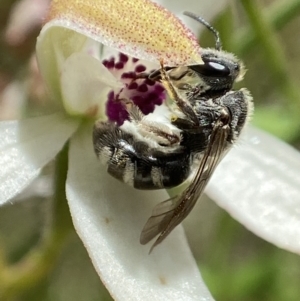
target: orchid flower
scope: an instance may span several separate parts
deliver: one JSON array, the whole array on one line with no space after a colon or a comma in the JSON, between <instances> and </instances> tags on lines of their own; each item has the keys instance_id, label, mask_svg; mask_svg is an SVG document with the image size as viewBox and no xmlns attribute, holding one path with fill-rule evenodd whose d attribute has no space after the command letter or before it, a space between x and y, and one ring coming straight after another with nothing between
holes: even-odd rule
<instances>
[{"instance_id":1,"label":"orchid flower","mask_svg":"<svg viewBox=\"0 0 300 301\"><path fill-rule=\"evenodd\" d=\"M52 3L48 21L41 32L37 44L37 55L41 71L49 92L56 105L56 110L53 114L25 120L0 123L1 140L0 145L0 204L4 204L28 185L39 173L42 167L56 156L65 143L69 143L69 164L66 185L66 193L75 229L82 240L98 273L115 300L213 300L202 279L187 243L181 226L177 227L167 239L149 256L149 246L140 246L139 235L143 225L156 203L168 199L165 191L138 191L121 183L109 176L94 154L92 142L92 126L96 119L110 119L121 123L123 117L114 101L123 93L126 97L147 100L149 105L140 109L148 113L154 109L154 105L160 105L165 95L159 84L142 89L148 83L142 81L135 88L129 85L130 74L157 67L160 58L169 64L201 63L201 50L192 32L170 12L150 0L96 0L57 0ZM226 156L215 173L206 191L213 199L253 232L280 247L296 252L300 251L300 226L298 172L300 166L299 153L278 140L258 130L250 128L239 145ZM122 53L111 59L111 48Z\"/></svg>"}]
</instances>

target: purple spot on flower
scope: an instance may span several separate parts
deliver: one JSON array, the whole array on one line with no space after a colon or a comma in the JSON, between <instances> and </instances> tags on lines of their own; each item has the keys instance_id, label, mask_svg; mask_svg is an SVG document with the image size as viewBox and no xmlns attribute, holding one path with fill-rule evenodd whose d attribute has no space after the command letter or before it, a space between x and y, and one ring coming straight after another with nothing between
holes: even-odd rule
<instances>
[{"instance_id":1,"label":"purple spot on flower","mask_svg":"<svg viewBox=\"0 0 300 301\"><path fill-rule=\"evenodd\" d=\"M110 121L115 122L119 125L121 125L129 118L126 106L122 100L132 101L145 115L153 112L156 105L161 105L166 97L166 92L163 86L158 82L142 77L138 78L139 73L143 72L147 69L144 65L136 63L140 60L132 57L128 63L129 59L127 55L120 53L118 59L111 58L108 60L103 60L103 65L109 69L120 70L126 66L126 70L135 70L128 72L116 72L113 70L111 72L116 74L122 81L124 85L123 88L118 91L112 91L107 95L106 114Z\"/></svg>"},{"instance_id":2,"label":"purple spot on flower","mask_svg":"<svg viewBox=\"0 0 300 301\"><path fill-rule=\"evenodd\" d=\"M162 85L158 84L156 85L155 85L154 89L156 93L161 93L166 90L164 88Z\"/></svg>"},{"instance_id":3,"label":"purple spot on flower","mask_svg":"<svg viewBox=\"0 0 300 301\"><path fill-rule=\"evenodd\" d=\"M103 59L102 63L107 69L108 61L109 60L104 60Z\"/></svg>"},{"instance_id":4,"label":"purple spot on flower","mask_svg":"<svg viewBox=\"0 0 300 301\"><path fill-rule=\"evenodd\" d=\"M153 112L155 108L155 105L152 103L146 103L148 104L144 104L142 108L140 108L142 112L146 115Z\"/></svg>"},{"instance_id":5,"label":"purple spot on flower","mask_svg":"<svg viewBox=\"0 0 300 301\"><path fill-rule=\"evenodd\" d=\"M154 92L149 92L151 93L148 93L146 97L149 102L151 102L160 96L158 94Z\"/></svg>"},{"instance_id":6,"label":"purple spot on flower","mask_svg":"<svg viewBox=\"0 0 300 301\"><path fill-rule=\"evenodd\" d=\"M113 69L115 65L115 59L114 58L110 58L112 59L108 60L105 66L107 67L105 68L112 69Z\"/></svg>"},{"instance_id":7,"label":"purple spot on flower","mask_svg":"<svg viewBox=\"0 0 300 301\"><path fill-rule=\"evenodd\" d=\"M148 88L146 84L144 83L140 85L137 89L137 91L144 93L148 91Z\"/></svg>"},{"instance_id":8,"label":"purple spot on flower","mask_svg":"<svg viewBox=\"0 0 300 301\"><path fill-rule=\"evenodd\" d=\"M158 97L155 99L153 99L153 103L156 105L161 105L163 102L165 98L166 97Z\"/></svg>"},{"instance_id":9,"label":"purple spot on flower","mask_svg":"<svg viewBox=\"0 0 300 301\"><path fill-rule=\"evenodd\" d=\"M132 97L132 101L141 109L142 105L143 105L144 99L143 97L139 95L136 95Z\"/></svg>"},{"instance_id":10,"label":"purple spot on flower","mask_svg":"<svg viewBox=\"0 0 300 301\"><path fill-rule=\"evenodd\" d=\"M155 85L155 81L153 81L147 78L146 80L145 78L145 84L149 85L147 86L151 86Z\"/></svg>"},{"instance_id":11,"label":"purple spot on flower","mask_svg":"<svg viewBox=\"0 0 300 301\"><path fill-rule=\"evenodd\" d=\"M128 119L128 114L122 102L116 100L113 91L111 91L108 95L108 100L106 104L106 114L110 121L112 121L116 122L119 126L123 124L126 119Z\"/></svg>"},{"instance_id":12,"label":"purple spot on flower","mask_svg":"<svg viewBox=\"0 0 300 301\"><path fill-rule=\"evenodd\" d=\"M134 79L136 77L136 73L134 72L125 72L121 75L121 79Z\"/></svg>"},{"instance_id":13,"label":"purple spot on flower","mask_svg":"<svg viewBox=\"0 0 300 301\"><path fill-rule=\"evenodd\" d=\"M137 65L135 68L135 70L137 73L144 72L146 69L147 68L143 65Z\"/></svg>"},{"instance_id":14,"label":"purple spot on flower","mask_svg":"<svg viewBox=\"0 0 300 301\"><path fill-rule=\"evenodd\" d=\"M119 56L119 60L123 63L127 63L128 59L129 59L128 56L122 53L120 53Z\"/></svg>"},{"instance_id":15,"label":"purple spot on flower","mask_svg":"<svg viewBox=\"0 0 300 301\"><path fill-rule=\"evenodd\" d=\"M135 82L131 82L128 86L127 88L130 90L137 89L138 88L138 84Z\"/></svg>"},{"instance_id":16,"label":"purple spot on flower","mask_svg":"<svg viewBox=\"0 0 300 301\"><path fill-rule=\"evenodd\" d=\"M162 93L158 94L154 92L151 92L147 94L147 102L150 102L158 105L162 104L163 101L166 97L165 93Z\"/></svg>"},{"instance_id":17,"label":"purple spot on flower","mask_svg":"<svg viewBox=\"0 0 300 301\"><path fill-rule=\"evenodd\" d=\"M124 63L122 62L118 62L115 64L115 68L118 69L119 69L119 70L124 68Z\"/></svg>"}]
</instances>

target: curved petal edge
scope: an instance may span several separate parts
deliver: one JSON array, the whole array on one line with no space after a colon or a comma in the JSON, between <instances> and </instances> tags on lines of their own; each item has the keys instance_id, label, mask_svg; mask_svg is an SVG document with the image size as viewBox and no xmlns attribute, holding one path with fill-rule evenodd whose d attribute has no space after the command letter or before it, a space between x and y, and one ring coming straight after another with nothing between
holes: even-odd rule
<instances>
[{"instance_id":1,"label":"curved petal edge","mask_svg":"<svg viewBox=\"0 0 300 301\"><path fill-rule=\"evenodd\" d=\"M207 193L219 205L227 211L247 228L259 236L281 248L300 254L300 153L282 141L262 131L252 128L248 128L239 145L232 149L220 164L207 188Z\"/></svg>"},{"instance_id":2,"label":"curved petal edge","mask_svg":"<svg viewBox=\"0 0 300 301\"><path fill-rule=\"evenodd\" d=\"M55 157L69 137L74 133L78 126L77 122L68 120L61 114L55 114L51 115L16 121L0 122L0 134L1 138L0 145L0 164L1 168L0 179L0 205L6 202L24 189L39 173L42 167Z\"/></svg>"},{"instance_id":3,"label":"curved petal edge","mask_svg":"<svg viewBox=\"0 0 300 301\"><path fill-rule=\"evenodd\" d=\"M144 223L151 212L156 200L167 198L166 192L152 192L138 191L119 182L107 174L106 170L95 157L89 129L73 138L70 145L69 168L66 191L74 224L77 231L89 253L97 272L115 300L196 300L209 301L213 299L204 284L199 273L196 263L187 244L182 228L178 227L166 240L149 255L150 246L143 246L139 244L139 235Z\"/></svg>"}]
</instances>

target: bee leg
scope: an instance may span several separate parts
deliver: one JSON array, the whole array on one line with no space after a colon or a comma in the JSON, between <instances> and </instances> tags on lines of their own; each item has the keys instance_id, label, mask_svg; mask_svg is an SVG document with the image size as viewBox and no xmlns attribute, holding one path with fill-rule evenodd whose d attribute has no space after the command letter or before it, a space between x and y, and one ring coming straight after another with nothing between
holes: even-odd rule
<instances>
[{"instance_id":1,"label":"bee leg","mask_svg":"<svg viewBox=\"0 0 300 301\"><path fill-rule=\"evenodd\" d=\"M166 72L166 70L163 65L163 63L161 60L161 68L160 70L161 74L162 82L166 90L168 91L169 95L175 102L179 108L187 117L189 119L194 123L194 126L199 126L199 121L195 112L191 105L187 102L182 99L177 92L168 75Z\"/></svg>"},{"instance_id":2,"label":"bee leg","mask_svg":"<svg viewBox=\"0 0 300 301\"><path fill-rule=\"evenodd\" d=\"M162 77L161 76L161 70L159 69L157 69L151 72L143 72L136 75L135 79L149 79L153 81L161 81ZM168 71L173 69L176 67L170 67L166 66L165 65L164 70Z\"/></svg>"},{"instance_id":3,"label":"bee leg","mask_svg":"<svg viewBox=\"0 0 300 301\"><path fill-rule=\"evenodd\" d=\"M138 106L135 105L132 100L123 98L119 100L124 104L127 111L128 112L130 121L136 123L140 122L144 117L145 116L138 107Z\"/></svg>"},{"instance_id":4,"label":"bee leg","mask_svg":"<svg viewBox=\"0 0 300 301\"><path fill-rule=\"evenodd\" d=\"M137 130L141 135L150 139L154 139L159 145L166 146L174 144L180 144L180 131L173 132L169 127L158 122L152 119L151 120L147 119L140 109L134 104L132 100L124 98L120 99L124 105L129 115L130 123L134 124Z\"/></svg>"},{"instance_id":5,"label":"bee leg","mask_svg":"<svg viewBox=\"0 0 300 301\"><path fill-rule=\"evenodd\" d=\"M160 147L160 149L150 146L147 142L139 140L135 136L112 123L106 122L97 122L94 127L93 134L93 142L95 152L102 164L106 165L108 173L117 179L125 183L138 189L148 189L146 190L168 188L177 186L187 179L190 173L191 163L190 154L188 150L183 147L172 147L169 152L167 147Z\"/></svg>"},{"instance_id":6,"label":"bee leg","mask_svg":"<svg viewBox=\"0 0 300 301\"><path fill-rule=\"evenodd\" d=\"M129 99L120 99L124 104L129 115L130 121L132 123L136 126L137 131L143 136L147 137L150 139L152 139L162 146L166 146L175 144L179 144L181 139L179 131L175 132L170 129L171 128L152 119L150 120L144 117L146 117L134 103Z\"/></svg>"},{"instance_id":7,"label":"bee leg","mask_svg":"<svg viewBox=\"0 0 300 301\"><path fill-rule=\"evenodd\" d=\"M172 119L171 118L171 123L180 129L185 130L194 129L195 127L194 123L191 121L187 119L177 117Z\"/></svg>"}]
</instances>

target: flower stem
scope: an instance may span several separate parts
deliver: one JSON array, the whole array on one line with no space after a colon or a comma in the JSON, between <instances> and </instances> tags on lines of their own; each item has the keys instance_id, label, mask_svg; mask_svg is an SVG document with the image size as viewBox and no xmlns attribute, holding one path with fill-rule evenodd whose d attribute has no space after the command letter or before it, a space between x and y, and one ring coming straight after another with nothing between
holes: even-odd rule
<instances>
[{"instance_id":1,"label":"flower stem","mask_svg":"<svg viewBox=\"0 0 300 301\"><path fill-rule=\"evenodd\" d=\"M18 262L12 265L3 266L0 272L0 300L5 301L12 300L17 296L21 295L35 286L46 277L53 268L59 257L62 249L65 244L67 239L73 228L71 219L67 203L65 191L65 185L67 176L68 164L68 145L66 145L56 158L55 186L53 212L53 221L51 227L43 238L40 244L33 249Z\"/></svg>"},{"instance_id":2,"label":"flower stem","mask_svg":"<svg viewBox=\"0 0 300 301\"><path fill-rule=\"evenodd\" d=\"M274 82L275 86L284 94L288 103L289 111L293 114L299 111L298 105L300 94L300 92L288 72L288 64L286 60L281 46L274 31L272 25L268 21L259 2L255 0L240 0L248 16L250 22L260 44L265 54L265 61L273 75Z\"/></svg>"},{"instance_id":3,"label":"flower stem","mask_svg":"<svg viewBox=\"0 0 300 301\"><path fill-rule=\"evenodd\" d=\"M283 1L278 1L270 7L266 13L266 20L275 30L279 30L284 27L287 23L295 17L299 15L300 9L300 0L285 0ZM255 32L250 28L243 28L235 34L236 38L235 37L233 41L234 45L234 51L241 56L245 55L255 44L257 40L256 32Z\"/></svg>"}]
</instances>

